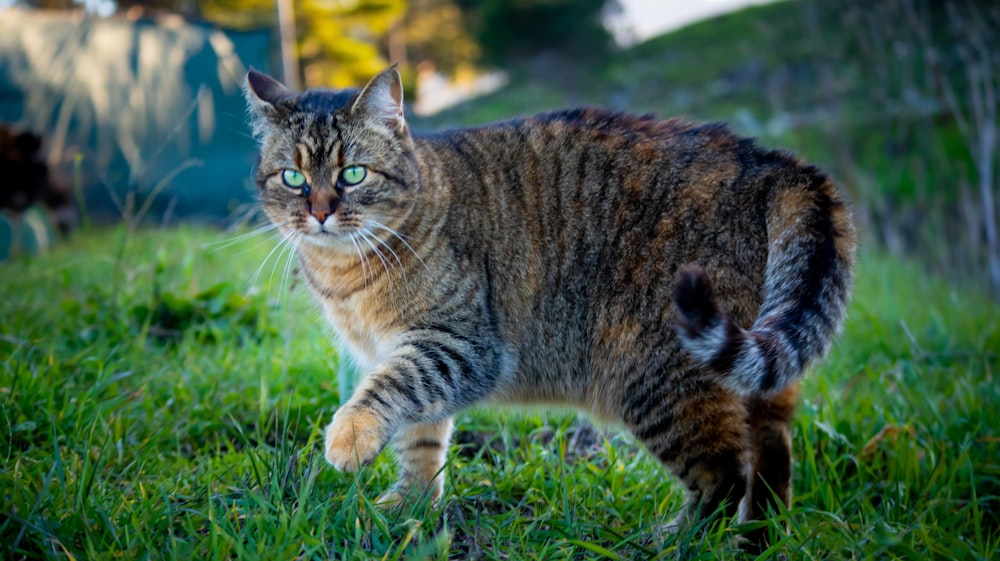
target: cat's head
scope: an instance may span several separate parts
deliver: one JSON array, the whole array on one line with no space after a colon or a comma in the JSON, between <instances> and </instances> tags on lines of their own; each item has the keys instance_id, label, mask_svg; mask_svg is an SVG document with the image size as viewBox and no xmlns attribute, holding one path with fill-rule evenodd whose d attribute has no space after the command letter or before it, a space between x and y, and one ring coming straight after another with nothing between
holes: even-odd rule
<instances>
[{"instance_id":1,"label":"cat's head","mask_svg":"<svg viewBox=\"0 0 1000 561\"><path fill-rule=\"evenodd\" d=\"M347 250L358 237L396 227L412 210L420 181L411 139L403 115L402 83L398 71L393 66L375 76L363 89L334 90L315 89L296 94L274 79L253 70L248 73L245 85L252 130L260 145L260 158L255 173L260 199L269 218L288 235L303 234L303 240L319 245Z\"/></svg>"}]
</instances>

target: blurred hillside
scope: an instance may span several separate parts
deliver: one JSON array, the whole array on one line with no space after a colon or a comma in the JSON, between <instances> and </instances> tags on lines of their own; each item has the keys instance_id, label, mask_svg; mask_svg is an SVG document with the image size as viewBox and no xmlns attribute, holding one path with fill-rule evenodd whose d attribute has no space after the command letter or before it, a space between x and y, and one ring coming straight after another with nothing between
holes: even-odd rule
<instances>
[{"instance_id":1,"label":"blurred hillside","mask_svg":"<svg viewBox=\"0 0 1000 561\"><path fill-rule=\"evenodd\" d=\"M764 145L792 150L830 171L855 200L858 219L868 239L898 255L915 256L933 269L1000 294L1000 245L997 223L1000 218L1000 119L997 94L1000 89L1000 4L992 0L798 0L753 7L700 22L597 61L537 57L513 69L510 87L418 123L426 128L480 123L570 105L595 104L632 112L725 121L741 133L758 137Z\"/></svg>"}]
</instances>

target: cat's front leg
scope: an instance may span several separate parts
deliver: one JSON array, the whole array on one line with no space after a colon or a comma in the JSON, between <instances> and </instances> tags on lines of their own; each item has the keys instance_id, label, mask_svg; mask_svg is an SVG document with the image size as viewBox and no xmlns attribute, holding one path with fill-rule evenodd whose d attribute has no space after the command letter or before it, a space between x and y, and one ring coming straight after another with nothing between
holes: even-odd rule
<instances>
[{"instance_id":1,"label":"cat's front leg","mask_svg":"<svg viewBox=\"0 0 1000 561\"><path fill-rule=\"evenodd\" d=\"M362 380L351 399L335 414L332 423L327 427L325 457L337 470L352 472L372 461L391 438L405 427L417 424L437 424L487 394L494 387L497 369L494 348L475 338L458 333L452 329L422 329L402 335L398 348L384 364Z\"/></svg>"},{"instance_id":2,"label":"cat's front leg","mask_svg":"<svg viewBox=\"0 0 1000 561\"><path fill-rule=\"evenodd\" d=\"M325 458L337 471L355 472L362 466L371 463L388 441L387 428L373 411L363 408L345 406L337 411L331 423L326 429L325 442Z\"/></svg>"}]
</instances>

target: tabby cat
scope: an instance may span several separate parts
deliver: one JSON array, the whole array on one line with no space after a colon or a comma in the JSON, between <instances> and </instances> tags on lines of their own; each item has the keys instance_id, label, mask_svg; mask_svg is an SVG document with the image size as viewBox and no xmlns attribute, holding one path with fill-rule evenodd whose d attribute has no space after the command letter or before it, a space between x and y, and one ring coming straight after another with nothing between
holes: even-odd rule
<instances>
[{"instance_id":1,"label":"tabby cat","mask_svg":"<svg viewBox=\"0 0 1000 561\"><path fill-rule=\"evenodd\" d=\"M777 499L788 505L791 493L789 424L802 371L825 353L843 321L855 263L855 231L846 201L826 175L782 152L762 150L718 124L706 125L591 109L561 111L480 127L419 135L411 133L404 119L401 79L394 66L375 76L364 89L294 91L252 69L245 82L252 127L262 149L255 176L264 210L296 248L304 276L345 348L366 373L350 400L337 411L325 434L325 457L336 469L351 472L370 462L390 442L399 462L399 481L379 500L396 504L415 492L443 493L442 471L456 412L478 401L569 404L628 428L690 491L685 516L705 516L722 505L728 515L759 519Z\"/></svg>"}]
</instances>

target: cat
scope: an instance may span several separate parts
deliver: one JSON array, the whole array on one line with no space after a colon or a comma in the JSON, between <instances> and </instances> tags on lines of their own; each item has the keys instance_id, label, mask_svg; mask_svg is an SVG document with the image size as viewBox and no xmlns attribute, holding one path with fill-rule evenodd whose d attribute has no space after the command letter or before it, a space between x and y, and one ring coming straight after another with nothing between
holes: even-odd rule
<instances>
[{"instance_id":1,"label":"cat","mask_svg":"<svg viewBox=\"0 0 1000 561\"><path fill-rule=\"evenodd\" d=\"M294 91L251 68L244 86L251 126L261 148L254 176L264 211L296 249L304 277L344 347L366 373L352 396L335 414L325 433L325 457L337 470L352 472L367 464L390 442L399 463L399 481L378 500L396 505L415 492L440 497L454 414L475 402L565 404L626 427L687 487L688 501L677 524L706 517L721 507L729 518L760 519L780 501L787 508L791 498L791 444L789 430L802 371L825 354L843 322L853 283L856 237L849 204L823 172L782 152L764 150L715 123L706 125L592 109L558 111L491 125L426 134L411 134L405 118L400 74L394 66L376 75L363 89Z\"/></svg>"}]
</instances>

